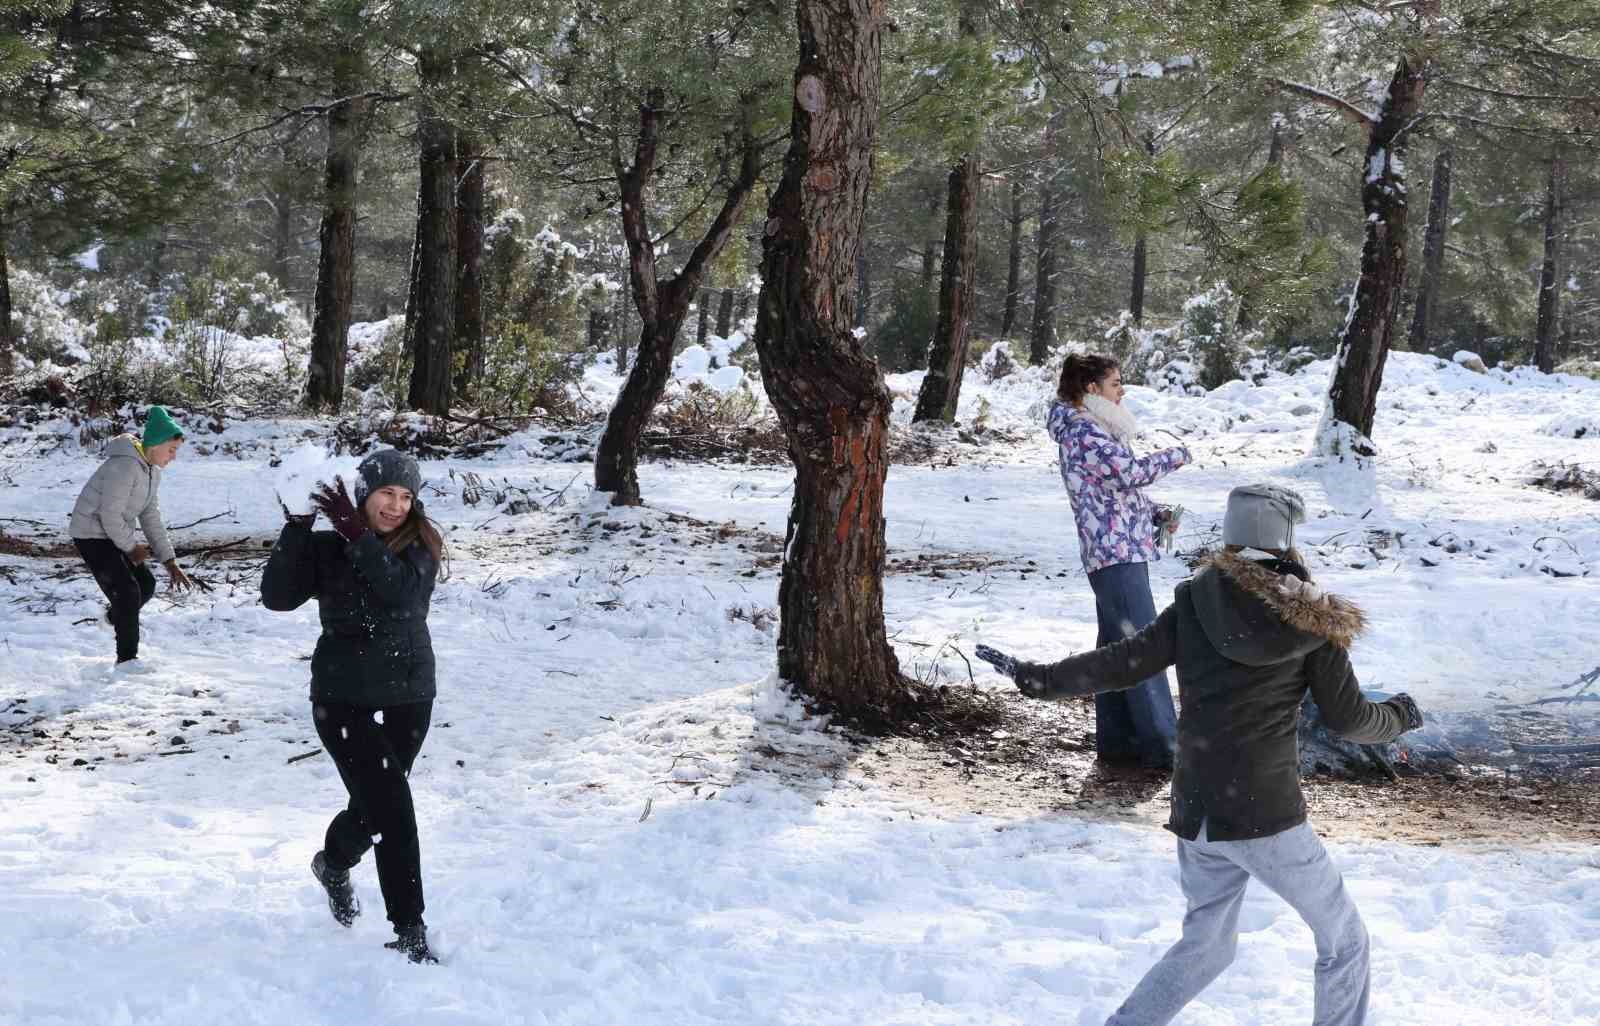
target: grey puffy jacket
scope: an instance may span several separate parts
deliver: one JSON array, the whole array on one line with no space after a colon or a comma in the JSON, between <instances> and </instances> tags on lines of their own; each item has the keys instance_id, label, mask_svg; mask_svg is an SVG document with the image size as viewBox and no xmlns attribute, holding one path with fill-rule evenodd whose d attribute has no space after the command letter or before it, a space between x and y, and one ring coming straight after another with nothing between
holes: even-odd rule
<instances>
[{"instance_id":1,"label":"grey puffy jacket","mask_svg":"<svg viewBox=\"0 0 1600 1026\"><path fill-rule=\"evenodd\" d=\"M145 460L132 436L124 435L113 439L105 447L105 460L85 485L76 502L71 515L69 534L76 539L108 539L125 553L131 552L137 543L135 527L141 527L156 560L164 563L176 557L164 525L158 499L162 471Z\"/></svg>"}]
</instances>

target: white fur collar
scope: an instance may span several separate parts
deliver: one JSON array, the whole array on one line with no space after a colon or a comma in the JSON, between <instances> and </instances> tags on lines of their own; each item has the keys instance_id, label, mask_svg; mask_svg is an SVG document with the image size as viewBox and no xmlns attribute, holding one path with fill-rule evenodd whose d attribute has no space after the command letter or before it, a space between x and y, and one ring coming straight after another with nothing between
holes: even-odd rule
<instances>
[{"instance_id":1,"label":"white fur collar","mask_svg":"<svg viewBox=\"0 0 1600 1026\"><path fill-rule=\"evenodd\" d=\"M1124 445L1129 445L1140 434L1141 430L1133 413L1123 406L1112 402L1101 396L1090 393L1083 396L1082 411L1105 431Z\"/></svg>"}]
</instances>

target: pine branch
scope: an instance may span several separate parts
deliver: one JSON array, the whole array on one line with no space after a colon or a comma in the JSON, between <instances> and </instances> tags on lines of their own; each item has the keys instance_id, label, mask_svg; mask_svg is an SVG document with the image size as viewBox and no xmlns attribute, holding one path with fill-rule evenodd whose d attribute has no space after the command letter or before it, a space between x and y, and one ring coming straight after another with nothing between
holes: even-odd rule
<instances>
[{"instance_id":1,"label":"pine branch","mask_svg":"<svg viewBox=\"0 0 1600 1026\"><path fill-rule=\"evenodd\" d=\"M1284 91L1294 93L1335 111L1352 122L1368 129L1377 124L1378 120L1376 116L1335 95L1305 84L1274 78L1267 78L1267 82Z\"/></svg>"}]
</instances>

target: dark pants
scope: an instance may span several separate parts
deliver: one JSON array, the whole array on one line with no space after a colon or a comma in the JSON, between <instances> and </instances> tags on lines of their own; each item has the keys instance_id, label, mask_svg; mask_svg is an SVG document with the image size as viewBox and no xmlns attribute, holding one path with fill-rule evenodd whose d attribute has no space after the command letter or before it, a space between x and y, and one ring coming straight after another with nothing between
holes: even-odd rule
<instances>
[{"instance_id":1,"label":"dark pants","mask_svg":"<svg viewBox=\"0 0 1600 1026\"><path fill-rule=\"evenodd\" d=\"M1139 760L1147 765L1171 767L1176 753L1177 715L1165 671L1127 690L1096 695L1096 734L1098 755L1109 760ZM1109 566L1090 573L1088 578L1095 596L1098 624L1097 647L1130 637L1157 619L1150 589L1147 564L1141 562Z\"/></svg>"},{"instance_id":2,"label":"dark pants","mask_svg":"<svg viewBox=\"0 0 1600 1026\"><path fill-rule=\"evenodd\" d=\"M137 658L140 637L139 612L156 592L156 582L153 574L146 564L134 565L114 543L107 539L74 539L75 544L102 591L110 602L109 620L115 633L118 663Z\"/></svg>"},{"instance_id":3,"label":"dark pants","mask_svg":"<svg viewBox=\"0 0 1600 1026\"><path fill-rule=\"evenodd\" d=\"M408 775L430 726L432 701L375 709L336 703L313 703L316 731L334 762L350 797L348 807L335 816L326 831L324 853L329 867L345 871L355 866L369 849L376 847L377 870L388 918L398 929L421 922L424 906L418 834Z\"/></svg>"}]
</instances>

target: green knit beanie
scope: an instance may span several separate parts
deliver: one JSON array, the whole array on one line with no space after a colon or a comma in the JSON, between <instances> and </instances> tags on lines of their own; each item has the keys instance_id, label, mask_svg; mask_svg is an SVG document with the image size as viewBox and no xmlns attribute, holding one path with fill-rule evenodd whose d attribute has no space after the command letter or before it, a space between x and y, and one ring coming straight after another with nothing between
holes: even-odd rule
<instances>
[{"instance_id":1,"label":"green knit beanie","mask_svg":"<svg viewBox=\"0 0 1600 1026\"><path fill-rule=\"evenodd\" d=\"M181 428L172 418L164 406L152 405L147 412L141 444L147 449L161 444L184 434Z\"/></svg>"}]
</instances>

